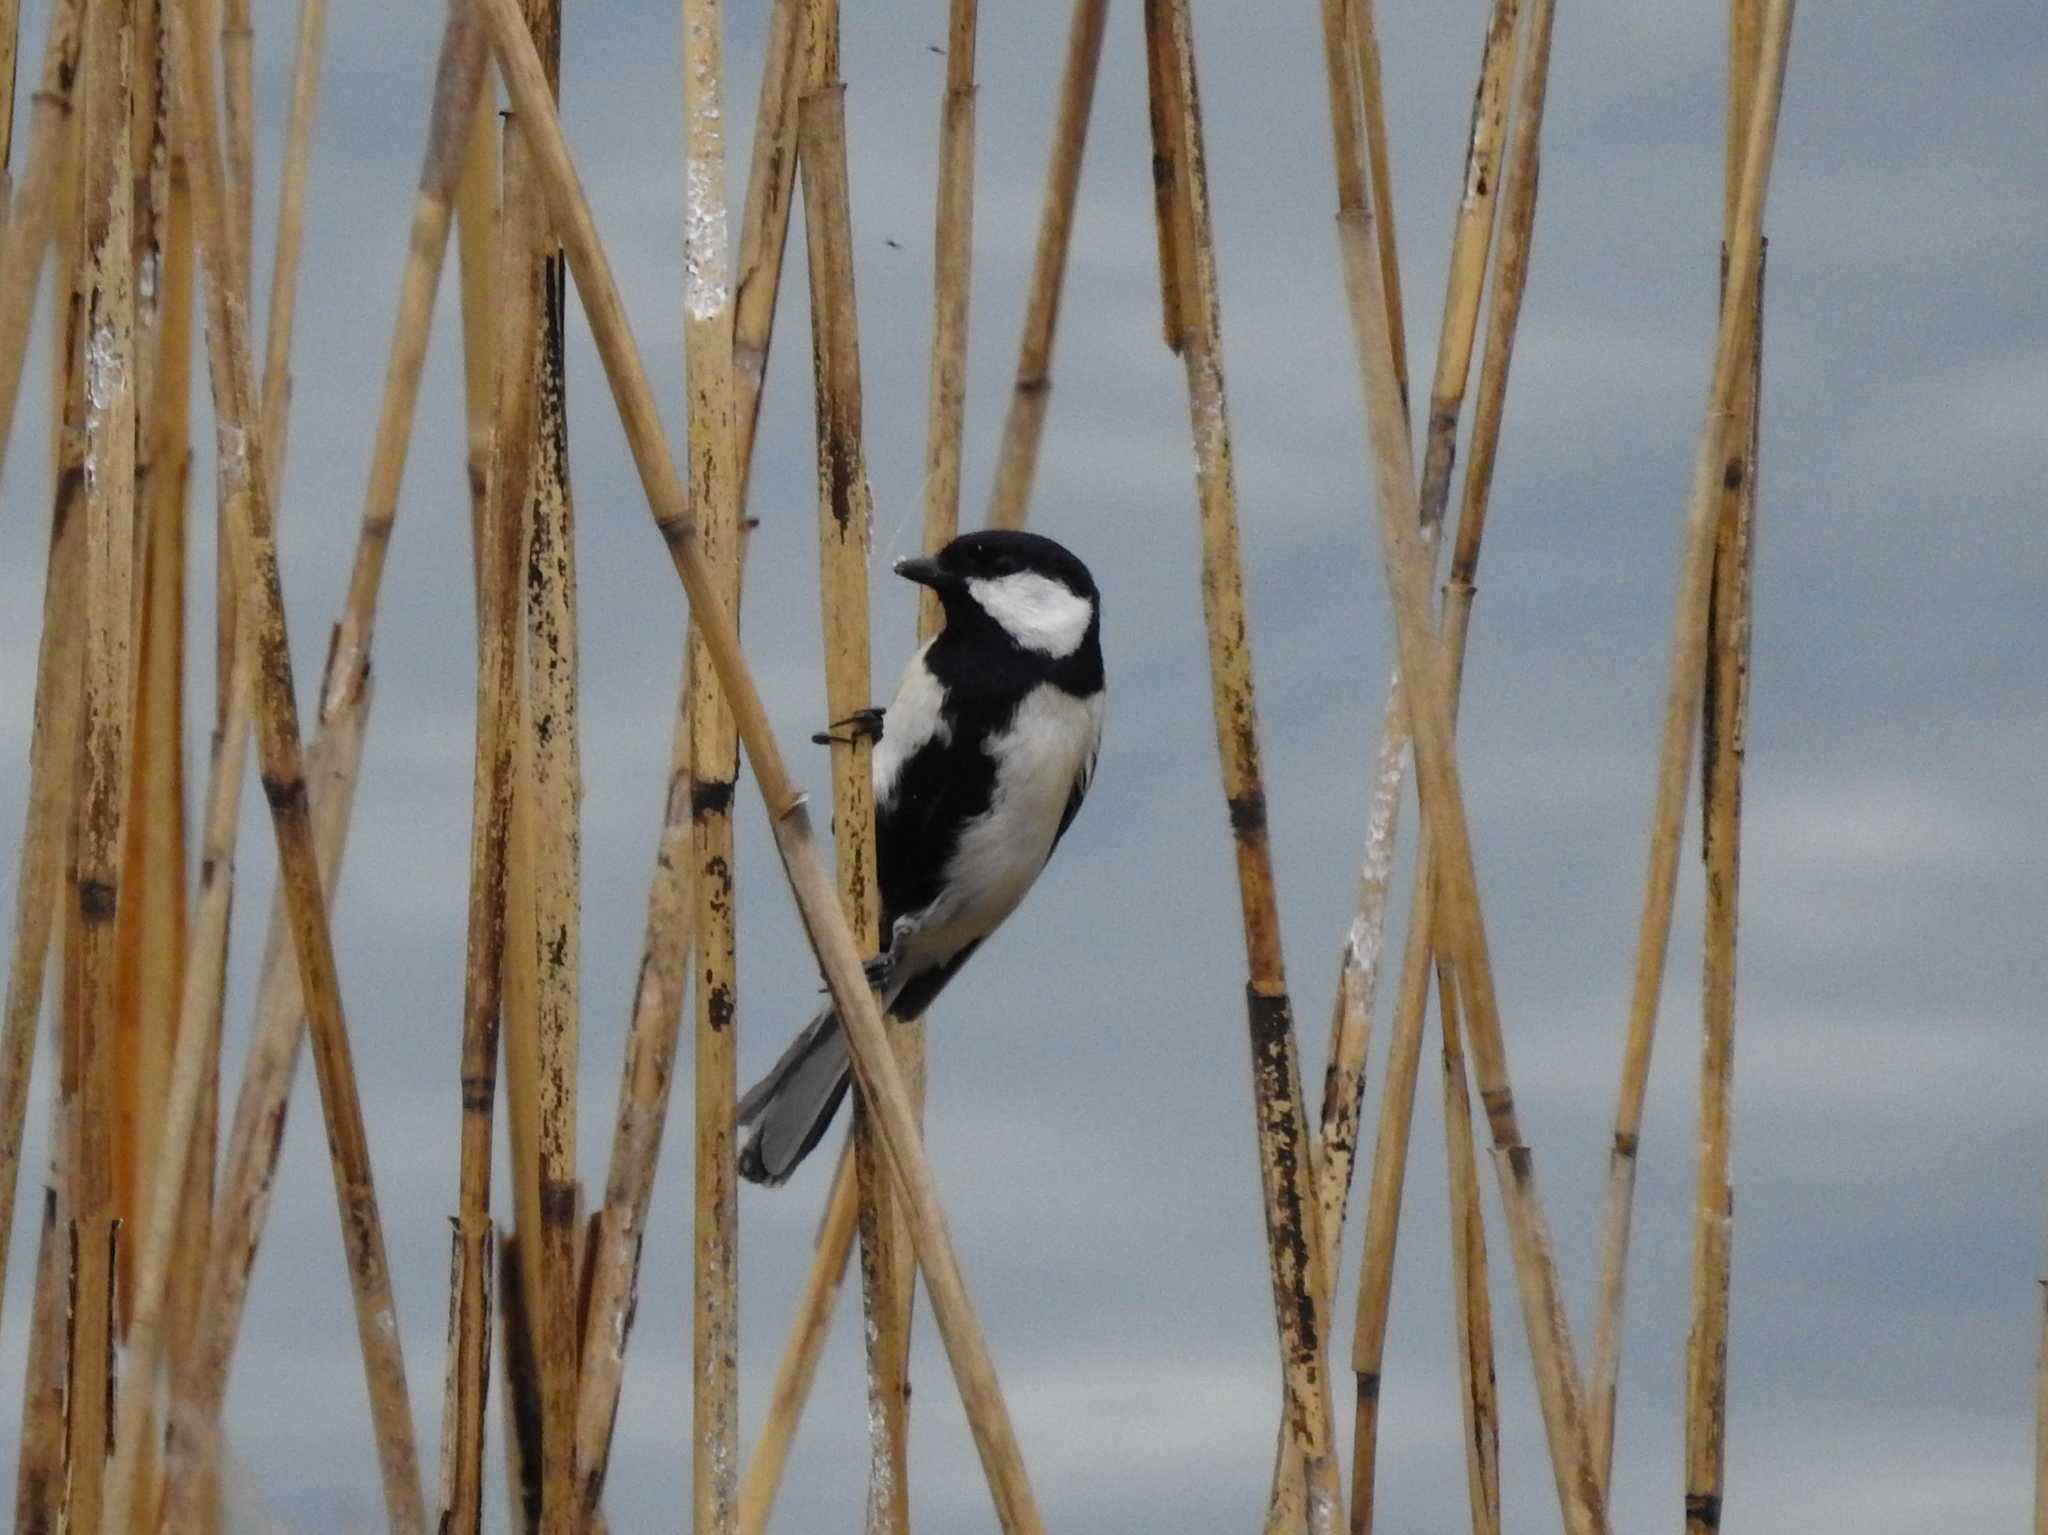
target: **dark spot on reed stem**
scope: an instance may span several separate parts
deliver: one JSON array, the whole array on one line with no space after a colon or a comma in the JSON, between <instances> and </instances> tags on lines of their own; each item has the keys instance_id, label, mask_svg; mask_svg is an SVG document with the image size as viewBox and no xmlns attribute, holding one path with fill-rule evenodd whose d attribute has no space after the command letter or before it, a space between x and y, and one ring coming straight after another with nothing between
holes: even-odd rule
<instances>
[{"instance_id":1,"label":"dark spot on reed stem","mask_svg":"<svg viewBox=\"0 0 2048 1535\"><path fill-rule=\"evenodd\" d=\"M1255 788L1243 794L1229 797L1227 804L1230 823L1235 834L1240 837L1253 837L1263 832L1267 824L1267 806L1262 790Z\"/></svg>"},{"instance_id":2,"label":"dark spot on reed stem","mask_svg":"<svg viewBox=\"0 0 2048 1535\"><path fill-rule=\"evenodd\" d=\"M691 805L693 816L700 818L728 812L734 792L733 780L715 780L693 779L691 789Z\"/></svg>"},{"instance_id":3,"label":"dark spot on reed stem","mask_svg":"<svg viewBox=\"0 0 2048 1535\"><path fill-rule=\"evenodd\" d=\"M114 881L86 878L79 883L79 907L82 917L89 922L102 922L113 919L117 906L117 887Z\"/></svg>"},{"instance_id":4,"label":"dark spot on reed stem","mask_svg":"<svg viewBox=\"0 0 2048 1535\"><path fill-rule=\"evenodd\" d=\"M262 786L268 802L274 812L285 812L304 807L306 791L303 777L296 774L287 779L266 773L261 775Z\"/></svg>"}]
</instances>

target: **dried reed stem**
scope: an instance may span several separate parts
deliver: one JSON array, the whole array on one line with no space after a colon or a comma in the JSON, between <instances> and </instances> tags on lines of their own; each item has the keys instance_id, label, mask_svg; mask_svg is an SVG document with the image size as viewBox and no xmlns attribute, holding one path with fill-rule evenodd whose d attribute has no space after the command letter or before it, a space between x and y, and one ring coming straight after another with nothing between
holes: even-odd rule
<instances>
[{"instance_id":1,"label":"dried reed stem","mask_svg":"<svg viewBox=\"0 0 2048 1535\"><path fill-rule=\"evenodd\" d=\"M578 1465L583 1509L593 1515L601 1499L636 1295L641 1244L667 1112L692 940L692 813L690 771L689 687L687 678L678 700L661 837L658 845L626 1051L604 1204L593 1223L579 1400ZM733 308L737 477L744 502L755 420L772 327L791 203L796 135L795 95L787 88L795 56L797 0L778 0L771 14L743 222ZM743 520L740 532L742 558L747 528Z\"/></svg>"},{"instance_id":2,"label":"dried reed stem","mask_svg":"<svg viewBox=\"0 0 2048 1535\"><path fill-rule=\"evenodd\" d=\"M773 0L768 22L734 287L733 351L736 380L735 426L741 477L741 504L744 508L788 231L797 156L797 101L802 89L799 17L808 0Z\"/></svg>"},{"instance_id":3,"label":"dried reed stem","mask_svg":"<svg viewBox=\"0 0 2048 1535\"><path fill-rule=\"evenodd\" d=\"M99 1528L113 1371L113 1058L118 957L116 924L128 769L133 609L135 400L130 115L133 15L125 0L104 0L88 9L82 55L81 210L78 289L84 354L78 376L84 390L85 631L77 785L73 806L80 1007L65 1035L62 1068L65 1119L72 1139L68 1166L73 1263L67 1404L68 1521L75 1530Z\"/></svg>"},{"instance_id":4,"label":"dried reed stem","mask_svg":"<svg viewBox=\"0 0 2048 1535\"><path fill-rule=\"evenodd\" d=\"M513 787L511 752L516 726L512 677L517 617L498 606L516 601L516 540L490 517L497 309L492 301L497 250L497 153L490 99L477 90L454 198L461 231L460 272L467 447L479 653L478 749L473 790L471 882L467 912L458 1212L452 1222L449 1321L445 1368L439 1491L442 1527L450 1535L480 1535L492 1307L497 1251L489 1207L491 1125L496 1093L499 1031L504 979L506 854Z\"/></svg>"},{"instance_id":5,"label":"dried reed stem","mask_svg":"<svg viewBox=\"0 0 2048 1535\"><path fill-rule=\"evenodd\" d=\"M146 728L168 747L168 759L146 772L151 786L131 799L131 814L146 816L155 840L149 863L150 903L158 913L175 913L178 926L150 984L164 1010L164 1033L146 1079L168 1088L190 938L186 902L188 853L182 753L186 714L183 685L190 436L194 245L188 179L183 158L176 150L173 92L161 33L162 5L156 8L154 108L150 137L153 231L154 295L143 289L156 318L151 391L143 439L147 467L138 477L138 494L148 496L151 697L158 717ZM218 1110L218 1046L207 1056L187 1161L186 1185L174 1230L165 1303L169 1357L184 1358L198 1306L211 1211Z\"/></svg>"},{"instance_id":6,"label":"dried reed stem","mask_svg":"<svg viewBox=\"0 0 2048 1535\"><path fill-rule=\"evenodd\" d=\"M54 1168L51 1182L45 1186L29 1328L15 1502L16 1529L25 1533L58 1530L64 1493L64 1443L63 1402L66 1376L64 1299L68 1278L68 1254L59 1219L60 1203Z\"/></svg>"},{"instance_id":7,"label":"dried reed stem","mask_svg":"<svg viewBox=\"0 0 2048 1535\"><path fill-rule=\"evenodd\" d=\"M84 624L81 591L84 574L83 476L60 476L53 499L30 750L30 774L16 890L16 911L0 1049L0 1297L4 1297L9 1241L46 968L63 888L65 834L76 759Z\"/></svg>"},{"instance_id":8,"label":"dried reed stem","mask_svg":"<svg viewBox=\"0 0 2048 1535\"><path fill-rule=\"evenodd\" d=\"M1452 1289L1472 1535L1500 1535L1498 1416L1491 1309L1483 1220L1455 980L1448 957L1438 955L1437 968L1443 1037L1442 1080L1451 1213Z\"/></svg>"},{"instance_id":9,"label":"dried reed stem","mask_svg":"<svg viewBox=\"0 0 2048 1535\"><path fill-rule=\"evenodd\" d=\"M167 626L164 544L152 535L149 442L164 178L157 157L157 5L141 0L132 9L127 122L130 176L130 268L135 290L129 381L136 415L129 748L119 884L124 893L115 922L115 999L109 1047L112 1212L123 1237L116 1248L116 1338L123 1336L133 1305L136 1236L142 1226L177 1005L176 971L182 955L184 877L181 743L165 685L177 686L182 625Z\"/></svg>"},{"instance_id":10,"label":"dried reed stem","mask_svg":"<svg viewBox=\"0 0 2048 1535\"><path fill-rule=\"evenodd\" d=\"M1776 132L1793 8L1790 0L1771 0L1764 22L1754 107L1749 117L1711 381L1689 492L1648 864L1609 1174L1591 1387L1593 1461L1604 1483L1612 1454L1622 1315L1636 1164L1647 1079L1670 931L1693 736L1706 674L1706 610L1728 435L1747 366L1744 349L1759 276L1761 220Z\"/></svg>"},{"instance_id":11,"label":"dried reed stem","mask_svg":"<svg viewBox=\"0 0 2048 1535\"><path fill-rule=\"evenodd\" d=\"M168 28L207 280L208 322L222 468L237 563L244 568L243 598L260 658L257 737L292 934L306 1000L371 1402L389 1517L395 1529L424 1529L425 1518L404 1383L403 1366L362 1117L316 857L280 590L268 482L265 478L248 335L245 273L229 240L219 144L213 136L212 88L181 24Z\"/></svg>"},{"instance_id":12,"label":"dried reed stem","mask_svg":"<svg viewBox=\"0 0 2048 1535\"><path fill-rule=\"evenodd\" d=\"M1025 524L1052 384L1051 362L1078 188L1104 37L1108 0L1075 0L1068 37L1023 334L988 513L990 527L1019 528Z\"/></svg>"},{"instance_id":13,"label":"dried reed stem","mask_svg":"<svg viewBox=\"0 0 2048 1535\"><path fill-rule=\"evenodd\" d=\"M4 234L5 221L12 194L11 173L12 131L18 61L19 21L19 0L5 0L0 5L0 234Z\"/></svg>"},{"instance_id":14,"label":"dried reed stem","mask_svg":"<svg viewBox=\"0 0 2048 1535\"><path fill-rule=\"evenodd\" d=\"M143 1503L138 1482L148 1447L164 1340L164 1306L179 1212L183 1203L208 1074L218 1057L233 886L237 827L256 659L247 626L240 626L224 727L214 743L191 944L180 990L174 1048L153 1181L140 1239L135 1308L128 1330L126 1369L119 1400L118 1434L108 1491L105 1527L110 1535L126 1535Z\"/></svg>"},{"instance_id":15,"label":"dried reed stem","mask_svg":"<svg viewBox=\"0 0 2048 1535\"><path fill-rule=\"evenodd\" d=\"M55 1192L37 1256L27 1368L23 1388L23 1429L18 1484L28 1515L19 1521L26 1528L57 1528L67 1488L66 1407L75 1276L70 1170L76 1141L62 1061L66 1039L76 1034L81 1003L80 926L73 915L79 903L75 797L78 760L74 712L74 741L63 764L64 870L58 897L58 987L52 1019L52 1048L59 1053L59 1070L50 1074L53 1128L48 1187ZM84 465L86 392L82 386L84 305L80 300L80 157L75 126L66 149L60 184L53 287L55 334L50 351L52 393L50 418L53 482L65 518L77 526L72 599L78 603L77 658L82 663L85 625L83 599L86 566ZM74 711L82 707L82 664L70 673Z\"/></svg>"},{"instance_id":16,"label":"dried reed stem","mask_svg":"<svg viewBox=\"0 0 2048 1535\"><path fill-rule=\"evenodd\" d=\"M495 383L495 286L499 185L495 89L475 91L465 147L457 151L461 167L454 191L453 211L459 227L459 284L464 372L464 400L467 431L466 458L476 579L480 582L484 521L488 506L488 484ZM455 7L454 14L464 17L464 31L474 43L481 44L480 31L464 5Z\"/></svg>"},{"instance_id":17,"label":"dried reed stem","mask_svg":"<svg viewBox=\"0 0 2048 1535\"><path fill-rule=\"evenodd\" d=\"M1188 386L1203 548L1202 593L1222 779L1235 842L1248 971L1247 994L1256 1123L1288 1431L1306 1472L1306 1507L1286 1515L1294 1528L1335 1529L1341 1517L1325 1351L1323 1271L1295 1033L1286 986L1259 757L1257 714L1243 592L1239 533L1221 348L1220 312L1190 17L1184 0L1148 0L1144 15L1154 91L1155 160L1165 160L1171 180L1172 281Z\"/></svg>"},{"instance_id":18,"label":"dried reed stem","mask_svg":"<svg viewBox=\"0 0 2048 1535\"><path fill-rule=\"evenodd\" d=\"M1686 1516L1688 1535L1713 1535L1720 1527L1724 1475L1728 1332L1733 1209L1731 1149L1742 772L1747 724L1751 576L1756 512L1765 254L1761 249L1745 348L1747 374L1738 386L1724 444L1724 469L1706 620L1708 665L1703 681L1701 758L1705 919L1702 1047L1690 1323L1685 1354ZM1733 240L1739 204L1742 134L1753 109L1761 42L1758 0L1731 0L1724 236Z\"/></svg>"},{"instance_id":19,"label":"dried reed stem","mask_svg":"<svg viewBox=\"0 0 2048 1535\"><path fill-rule=\"evenodd\" d=\"M762 1535L829 1330L830 1321L842 1285L859 1217L850 1140L842 1150L790 1336L774 1377L769 1403L741 1484L739 1504L739 1535Z\"/></svg>"},{"instance_id":20,"label":"dried reed stem","mask_svg":"<svg viewBox=\"0 0 2048 1535\"><path fill-rule=\"evenodd\" d=\"M1405 420L1408 407L1409 384L1404 315L1395 226L1380 51L1372 0L1346 0L1350 34L1357 58L1355 64L1371 178L1369 206L1379 211L1376 229L1378 259L1384 276L1385 312L1396 379Z\"/></svg>"},{"instance_id":21,"label":"dried reed stem","mask_svg":"<svg viewBox=\"0 0 2048 1535\"><path fill-rule=\"evenodd\" d=\"M50 9L44 56L29 123L29 152L17 195L10 205L0 249L0 465L4 465L25 359L30 319L44 255L57 225L62 178L71 131L72 94L81 48L83 0L55 0Z\"/></svg>"},{"instance_id":22,"label":"dried reed stem","mask_svg":"<svg viewBox=\"0 0 2048 1535\"><path fill-rule=\"evenodd\" d=\"M737 1088L737 977L733 807L739 748L736 726L702 634L701 611L693 600L688 662L695 954L698 967L694 1043L695 1094L692 1479L696 1535L728 1535L736 1526L740 1457L738 1427L738 1226L735 1103ZM687 374L690 493L716 601L736 613L739 599L739 488L724 124L722 0L684 0L685 137L683 289Z\"/></svg>"},{"instance_id":23,"label":"dried reed stem","mask_svg":"<svg viewBox=\"0 0 2048 1535\"><path fill-rule=\"evenodd\" d=\"M217 0L220 25L219 53L223 84L224 191L230 236L237 241L237 265L245 277L253 271L254 114L253 99L253 32L250 0Z\"/></svg>"},{"instance_id":24,"label":"dried reed stem","mask_svg":"<svg viewBox=\"0 0 2048 1535\"><path fill-rule=\"evenodd\" d=\"M1328 1291L1334 1291L1357 1134L1364 1066L1375 1005L1386 918L1386 901L1409 738L1398 669L1390 676L1374 770L1357 910L1342 949L1317 1148L1316 1178ZM1496 0L1489 18L1468 133L1465 169L1453 239L1432 393L1420 508L1422 536L1433 552L1439 540L1457 428L1467 380L1492 228L1520 0ZM1385 154L1362 143L1345 46L1344 0L1324 0L1322 11L1339 213L1389 205L1368 203L1368 153ZM1404 1148L1420 1056L1419 1029L1412 1039L1397 1036L1390 1060L1381 1135L1397 1128ZM1368 1228L1383 1231L1391 1263L1392 1225ZM1383 169L1373 170L1374 185L1382 184Z\"/></svg>"},{"instance_id":25,"label":"dried reed stem","mask_svg":"<svg viewBox=\"0 0 2048 1535\"><path fill-rule=\"evenodd\" d=\"M692 820L690 811L688 687L680 692L670 754L663 824L649 887L641 962L635 988L605 1199L593 1226L590 1284L579 1386L578 1453L581 1504L587 1518L601 1500L624 1366L628 1331L636 1308L638 1263L672 1079L691 949Z\"/></svg>"},{"instance_id":26,"label":"dried reed stem","mask_svg":"<svg viewBox=\"0 0 2048 1535\"><path fill-rule=\"evenodd\" d=\"M261 394L266 468L272 485L283 485L284 427L291 392L290 357L306 189L318 77L326 20L327 0L301 0L279 205L278 225L265 336L266 352Z\"/></svg>"},{"instance_id":27,"label":"dried reed stem","mask_svg":"<svg viewBox=\"0 0 2048 1535\"><path fill-rule=\"evenodd\" d=\"M1427 825L1428 845L1435 847L1441 881L1434 907L1437 934L1457 960L1459 994L1469 1010L1472 1051L1492 1132L1541 1405L1567 1529L1578 1535L1606 1528L1601 1496L1588 1460L1577 1372L1530 1154L1521 1141L1512 1099L1450 722L1451 674L1430 630L1430 558L1417 529L1409 445L1386 331L1383 282L1366 219L1339 215L1347 291L1367 393L1381 507L1382 535Z\"/></svg>"},{"instance_id":28,"label":"dried reed stem","mask_svg":"<svg viewBox=\"0 0 2048 1535\"><path fill-rule=\"evenodd\" d=\"M1426 845L1418 865L1376 1139L1353 1352L1357 1383L1353 1468L1353 1528L1362 1534L1373 1527L1381 1379L1393 1267L1420 1058L1432 945L1434 860ZM1457 550L1440 623L1449 640L1452 677L1460 676L1471 592L1532 232L1554 4L1538 0L1532 11L1519 91L1497 271ZM1475 95L1431 404L1425 468L1418 498L1420 533L1434 568L1490 233L1493 190L1498 184L1517 6L1501 3L1490 18ZM1398 664L1388 690L1387 713L1396 726L1383 731L1359 913L1347 948L1346 969L1360 949L1377 962L1384 928L1385 894L1403 753L1409 742L1406 691ZM1339 1102L1325 1101L1324 1188L1341 1215L1344 1193L1328 1135ZM1332 1045L1333 1077L1363 1050L1346 1038L1353 1031L1342 1019ZM1438 971L1447 1006L1456 1007L1456 980L1440 953ZM1473 1483L1475 1507L1498 1500ZM1467 1356L1481 1345L1461 1322Z\"/></svg>"},{"instance_id":29,"label":"dried reed stem","mask_svg":"<svg viewBox=\"0 0 2048 1535\"><path fill-rule=\"evenodd\" d=\"M867 569L873 513L862 440L862 397L844 127L844 87L835 81L805 94L799 107L799 138L807 228L815 379L821 589L828 720L846 720L872 700ZM857 1104L853 1132L866 1330L870 1459L865 1528L873 1535L908 1528L907 1415L911 1275L907 1242L871 1117ZM881 950L870 737L849 727L834 734L831 753L837 881L840 899L856 943L867 953ZM950 521L957 522L959 377L944 385L936 352L947 343L947 305L942 294L934 347L933 450L943 459L950 450ZM922 1067L916 1032L891 1025L890 1046L915 1100ZM935 440L945 428L940 392L955 389L951 450ZM951 279L947 277L942 192L940 282L964 281L964 249ZM933 536L934 504L927 479L927 538ZM964 41L970 70L973 44L971 7ZM962 46L959 9L954 10L954 46Z\"/></svg>"},{"instance_id":30,"label":"dried reed stem","mask_svg":"<svg viewBox=\"0 0 2048 1535\"><path fill-rule=\"evenodd\" d=\"M495 375L477 563L477 713L460 1078L462 1121L459 1156L459 1205L452 1248L451 1337L444 1397L452 1410L443 1427L441 1502L444 1526L452 1532L480 1531L483 1503L484 1414L488 1389L492 1231L490 1201L493 1112L497 1087L500 1012L512 934L507 904L507 867L521 746L520 693L522 526L531 481L537 396L532 368L537 344L536 292L533 266L534 200L521 194L518 164L508 161L492 356L505 360Z\"/></svg>"},{"instance_id":31,"label":"dried reed stem","mask_svg":"<svg viewBox=\"0 0 2048 1535\"><path fill-rule=\"evenodd\" d=\"M934 302L926 462L923 548L929 552L942 548L958 531L968 335L975 119L976 0L950 0L945 90L940 117L934 246ZM920 634L936 633L943 613L936 592L921 588L918 598Z\"/></svg>"},{"instance_id":32,"label":"dried reed stem","mask_svg":"<svg viewBox=\"0 0 2048 1535\"><path fill-rule=\"evenodd\" d=\"M319 730L306 757L316 855L325 899L334 898L372 695L369 659L376 601L393 523L446 238L453 188L480 89L484 59L482 34L464 4L452 4L443 42L423 166L348 598L330 643L320 694ZM306 1013L280 899L272 914L258 994L257 1020L234 1116L198 1324L190 1356L174 1382L169 1499L179 1517L195 1518L255 1253L261 1241Z\"/></svg>"},{"instance_id":33,"label":"dried reed stem","mask_svg":"<svg viewBox=\"0 0 2048 1535\"><path fill-rule=\"evenodd\" d=\"M573 503L570 490L566 404L566 273L558 244L546 233L545 207L526 172L518 184L531 211L540 332L530 385L537 393L525 547L526 699L521 808L530 807L533 922L518 938L530 947L534 980L539 1244L538 1340L543 1438L543 1530L553 1535L580 1531L575 1462L578 1362L581 1340L576 1133L580 952L580 732L577 715L577 625ZM534 35L559 55L561 21L560 0L534 0L527 10ZM498 353L502 378L515 354L507 347Z\"/></svg>"},{"instance_id":34,"label":"dried reed stem","mask_svg":"<svg viewBox=\"0 0 2048 1535\"><path fill-rule=\"evenodd\" d=\"M911 1232L1004 1529L1041 1529L997 1383L948 1238L908 1097L862 968L862 959L819 860L802 797L791 780L768 722L729 611L722 603L661 432L652 397L534 50L519 29L512 0L481 0L521 129L531 143L655 521L688 593L693 621L729 698L774 830L787 874L849 1039L855 1066L903 1191Z\"/></svg>"}]
</instances>

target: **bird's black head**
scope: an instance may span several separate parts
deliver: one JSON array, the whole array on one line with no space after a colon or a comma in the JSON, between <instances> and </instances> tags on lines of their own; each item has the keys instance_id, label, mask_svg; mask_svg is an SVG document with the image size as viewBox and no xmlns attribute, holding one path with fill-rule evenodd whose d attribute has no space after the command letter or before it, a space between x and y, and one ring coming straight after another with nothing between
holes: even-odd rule
<instances>
[{"instance_id":1,"label":"bird's black head","mask_svg":"<svg viewBox=\"0 0 2048 1535\"><path fill-rule=\"evenodd\" d=\"M1085 564L1062 545L1041 535L1022 531L988 530L965 534L951 541L935 556L898 561L896 573L935 590L945 608L948 629L962 639L978 635L1054 663L1091 660L1099 675L1099 601L1097 588Z\"/></svg>"}]
</instances>

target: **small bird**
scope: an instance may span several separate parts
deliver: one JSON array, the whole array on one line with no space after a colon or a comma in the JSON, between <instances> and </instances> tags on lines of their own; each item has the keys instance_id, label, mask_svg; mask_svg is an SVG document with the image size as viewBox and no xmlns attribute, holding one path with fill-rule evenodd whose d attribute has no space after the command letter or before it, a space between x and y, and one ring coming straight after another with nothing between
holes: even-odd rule
<instances>
[{"instance_id":1,"label":"small bird","mask_svg":"<svg viewBox=\"0 0 2048 1535\"><path fill-rule=\"evenodd\" d=\"M936 592L944 612L943 628L912 656L882 720L872 760L882 927L887 948L867 968L883 1007L899 1019L917 1019L977 948L1021 902L1080 808L1097 763L1105 699L1098 591L1084 563L1055 541L1026 532L990 530L959 536L933 557L900 560L895 571ZM827 1005L738 1104L738 1122L754 1129L738 1156L741 1174L757 1184L780 1185L820 1140L849 1088L851 1062L837 1013Z\"/></svg>"}]
</instances>

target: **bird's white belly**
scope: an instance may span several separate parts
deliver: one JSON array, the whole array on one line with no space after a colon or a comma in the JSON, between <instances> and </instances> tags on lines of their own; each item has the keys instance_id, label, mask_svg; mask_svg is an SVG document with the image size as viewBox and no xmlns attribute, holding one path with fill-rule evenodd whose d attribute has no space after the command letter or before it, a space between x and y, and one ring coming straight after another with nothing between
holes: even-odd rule
<instances>
[{"instance_id":1,"label":"bird's white belly","mask_svg":"<svg viewBox=\"0 0 2048 1535\"><path fill-rule=\"evenodd\" d=\"M926 913L907 949L914 970L926 963L943 963L963 946L986 936L1014 910L1047 862L1071 793L1091 769L1100 741L1103 696L1084 701L1056 687L1042 684L1023 700L1008 731L990 746L998 771L989 810L964 826L945 873L945 895Z\"/></svg>"}]
</instances>

